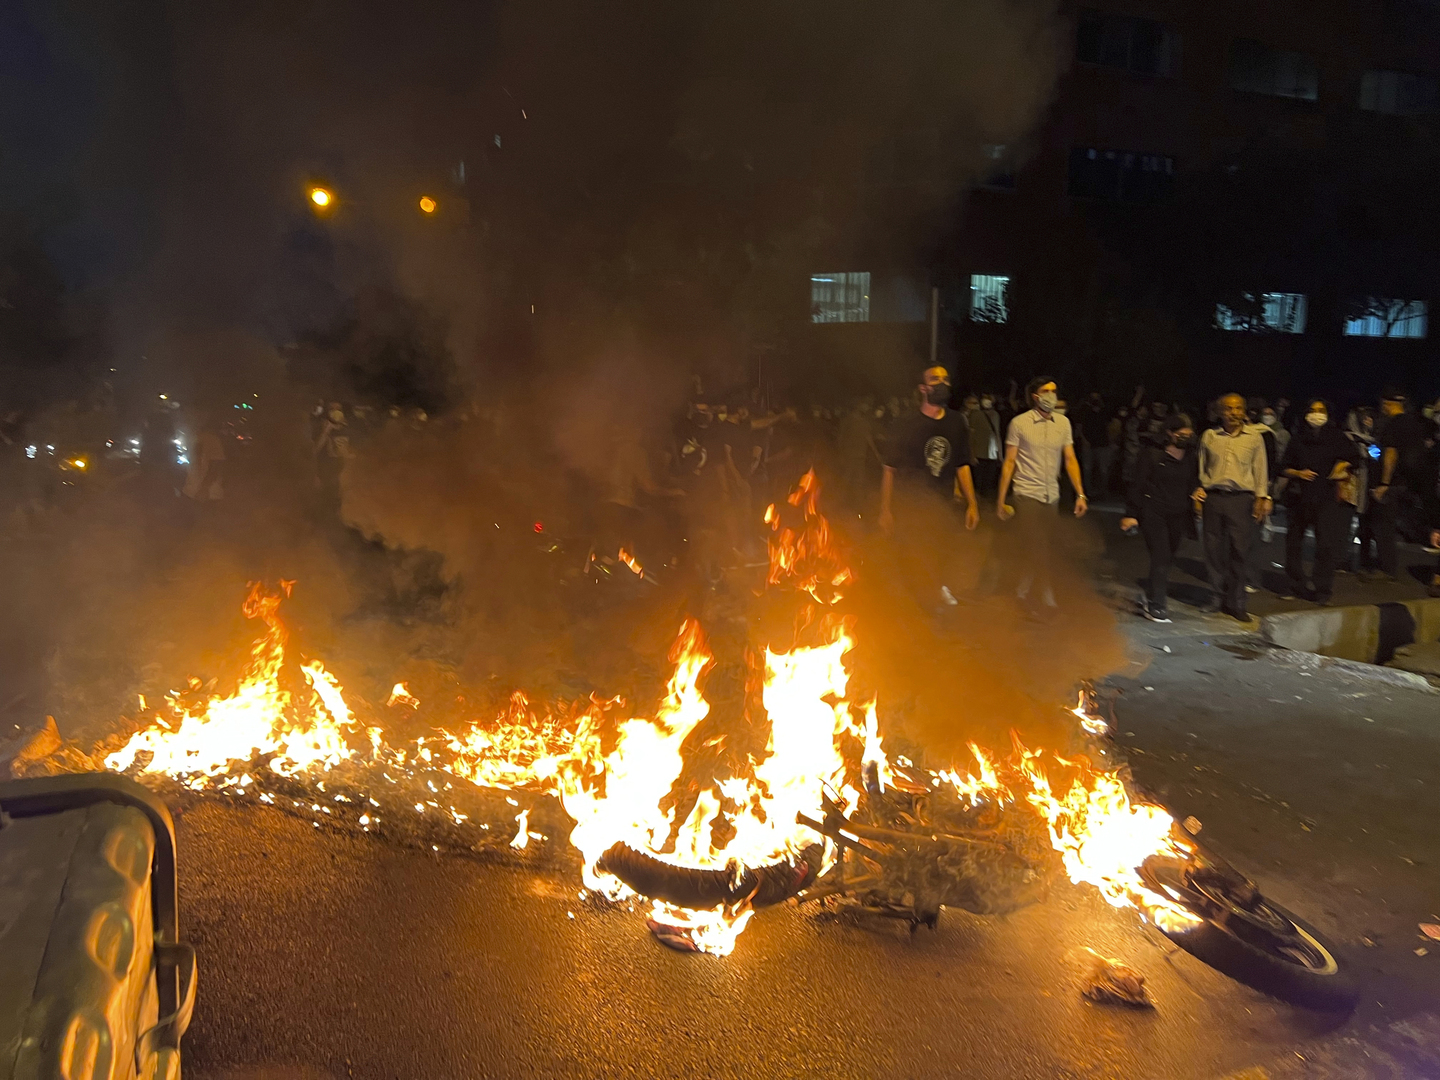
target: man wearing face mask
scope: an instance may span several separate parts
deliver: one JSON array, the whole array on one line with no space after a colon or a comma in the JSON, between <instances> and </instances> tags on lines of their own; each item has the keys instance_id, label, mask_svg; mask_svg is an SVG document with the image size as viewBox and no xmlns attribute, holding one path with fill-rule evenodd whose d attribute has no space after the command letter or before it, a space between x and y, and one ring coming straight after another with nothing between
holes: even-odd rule
<instances>
[{"instance_id":1,"label":"man wearing face mask","mask_svg":"<svg viewBox=\"0 0 1440 1080\"><path fill-rule=\"evenodd\" d=\"M1382 457L1368 471L1370 489L1366 513L1366 532L1374 537L1379 570L1362 571L1361 578L1369 582L1394 582L1398 571L1398 519L1406 503L1412 496L1410 485L1414 465L1423 452L1424 432L1421 419L1406 409L1407 398L1403 391L1391 386L1382 391L1380 417L1376 428ZM1362 561L1367 557L1366 545L1362 545Z\"/></svg>"},{"instance_id":2,"label":"man wearing face mask","mask_svg":"<svg viewBox=\"0 0 1440 1080\"><path fill-rule=\"evenodd\" d=\"M1203 530L1207 564L1216 596L1201 609L1209 613L1222 610L1243 622L1249 622L1246 599L1247 562L1259 524L1270 512L1269 478L1265 442L1246 423L1246 400L1235 392L1218 399L1222 427L1205 431L1199 445L1199 484L1192 495L1195 502L1203 506Z\"/></svg>"},{"instance_id":3,"label":"man wearing face mask","mask_svg":"<svg viewBox=\"0 0 1440 1080\"><path fill-rule=\"evenodd\" d=\"M1330 420L1329 405L1320 398L1307 402L1302 425L1290 441L1280 467L1287 482L1285 497L1287 507L1286 568L1290 588L1279 595L1284 599L1306 594L1323 606L1331 602L1336 563L1349 532L1350 504L1341 498L1338 486L1351 478L1359 462L1358 449ZM1312 573L1313 594L1306 591L1303 557L1304 535L1311 528L1315 536L1315 555Z\"/></svg>"},{"instance_id":4,"label":"man wearing face mask","mask_svg":"<svg viewBox=\"0 0 1440 1080\"><path fill-rule=\"evenodd\" d=\"M994 406L993 397L989 395L979 396L972 393L965 398L965 416L970 432L970 443L975 486L978 493L987 494L993 491L998 480L999 470L1000 448L1002 439L1000 417Z\"/></svg>"},{"instance_id":5,"label":"man wearing face mask","mask_svg":"<svg viewBox=\"0 0 1440 1080\"><path fill-rule=\"evenodd\" d=\"M1173 559L1182 540L1193 533L1194 525L1191 496L1198 483L1198 459L1194 449L1194 429L1190 418L1184 412L1168 415L1165 421L1166 438L1164 446L1144 446L1137 460L1135 474L1126 496L1126 514L1119 524L1123 532L1139 526L1151 561L1146 594L1140 612L1150 621L1168 624L1168 580Z\"/></svg>"},{"instance_id":6,"label":"man wearing face mask","mask_svg":"<svg viewBox=\"0 0 1440 1080\"><path fill-rule=\"evenodd\" d=\"M965 527L972 531L980 520L971 470L970 430L962 412L948 408L952 392L948 370L941 365L924 369L920 385L922 401L919 411L899 421L887 440L887 450L882 471L880 527L887 536L896 533L895 510L899 508L901 520L900 538L910 556L911 578L926 577L925 592L935 594L946 607L956 604L947 560L955 547L946 527L953 522L954 490L957 481L966 501Z\"/></svg>"},{"instance_id":7,"label":"man wearing face mask","mask_svg":"<svg viewBox=\"0 0 1440 1080\"><path fill-rule=\"evenodd\" d=\"M1277 460L1282 460L1288 447L1292 434L1282 425L1276 408L1266 406L1261 409L1260 421L1273 436Z\"/></svg>"},{"instance_id":8,"label":"man wearing face mask","mask_svg":"<svg viewBox=\"0 0 1440 1080\"><path fill-rule=\"evenodd\" d=\"M1083 517L1088 508L1079 462L1075 453L1072 428L1067 416L1055 414L1059 398L1055 381L1047 376L1038 376L1029 383L1026 394L1033 408L1015 417L1009 425L997 499L997 513L1002 522L1015 518L1023 566L1017 596L1023 604L1030 601L1033 589L1046 613L1056 610L1050 565L1052 559L1060 496L1059 475L1062 465L1076 493L1075 517ZM1006 504L1014 482L1014 504Z\"/></svg>"}]
</instances>

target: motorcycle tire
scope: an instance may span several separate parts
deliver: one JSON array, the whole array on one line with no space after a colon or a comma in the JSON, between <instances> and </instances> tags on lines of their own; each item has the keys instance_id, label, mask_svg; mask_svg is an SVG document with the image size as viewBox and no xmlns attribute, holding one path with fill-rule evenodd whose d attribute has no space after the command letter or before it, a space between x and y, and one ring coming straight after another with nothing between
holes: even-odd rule
<instances>
[{"instance_id":1,"label":"motorcycle tire","mask_svg":"<svg viewBox=\"0 0 1440 1080\"><path fill-rule=\"evenodd\" d=\"M784 861L764 867L747 868L737 876L726 870L708 870L675 866L621 843L609 848L597 862L597 869L613 874L640 895L697 910L731 905L747 899L756 908L780 903L798 893L814 881L818 868L821 846L812 844L795 862Z\"/></svg>"},{"instance_id":2,"label":"motorcycle tire","mask_svg":"<svg viewBox=\"0 0 1440 1080\"><path fill-rule=\"evenodd\" d=\"M1190 929L1162 932L1184 950L1224 974L1280 1000L1319 1011L1349 1013L1357 1004L1359 988L1355 973L1318 931L1295 915L1267 898L1262 901L1264 908L1294 929L1305 946L1303 958L1291 953L1288 958L1245 939L1223 925L1206 919Z\"/></svg>"}]
</instances>

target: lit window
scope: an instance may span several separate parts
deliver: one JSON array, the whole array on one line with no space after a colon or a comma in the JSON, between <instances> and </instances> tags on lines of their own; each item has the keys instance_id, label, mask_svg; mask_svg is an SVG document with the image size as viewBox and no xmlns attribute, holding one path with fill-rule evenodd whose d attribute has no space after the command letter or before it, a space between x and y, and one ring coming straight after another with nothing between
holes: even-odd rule
<instances>
[{"instance_id":1,"label":"lit window","mask_svg":"<svg viewBox=\"0 0 1440 1080\"><path fill-rule=\"evenodd\" d=\"M1428 316L1427 303L1422 300L1409 301L1378 298L1371 298L1353 305L1354 316L1345 320L1344 335L1349 336L1381 337L1423 339L1428 335Z\"/></svg>"},{"instance_id":2,"label":"lit window","mask_svg":"<svg viewBox=\"0 0 1440 1080\"><path fill-rule=\"evenodd\" d=\"M1303 333L1306 327L1307 295L1297 293L1243 293L1239 305L1217 304L1215 322L1217 328L1229 331Z\"/></svg>"},{"instance_id":3,"label":"lit window","mask_svg":"<svg viewBox=\"0 0 1440 1080\"><path fill-rule=\"evenodd\" d=\"M1361 85L1360 108L1370 111L1405 116L1424 115L1434 112L1440 99L1440 86L1434 78L1392 71L1370 70L1364 73Z\"/></svg>"},{"instance_id":4,"label":"lit window","mask_svg":"<svg viewBox=\"0 0 1440 1080\"><path fill-rule=\"evenodd\" d=\"M986 275L976 274L971 276L970 291L970 319L975 322L994 323L1008 323L1008 291L1011 278L1007 275Z\"/></svg>"},{"instance_id":5,"label":"lit window","mask_svg":"<svg viewBox=\"0 0 1440 1080\"><path fill-rule=\"evenodd\" d=\"M1077 25L1076 58L1081 63L1118 68L1150 75L1172 76L1178 73L1180 46L1180 36L1156 21L1084 11L1080 16Z\"/></svg>"},{"instance_id":6,"label":"lit window","mask_svg":"<svg viewBox=\"0 0 1440 1080\"><path fill-rule=\"evenodd\" d=\"M1230 81L1233 89L1276 96L1288 97L1314 101L1318 96L1318 75L1316 63L1312 58L1300 53L1272 48L1256 41L1238 40L1232 46L1230 56Z\"/></svg>"},{"instance_id":7,"label":"lit window","mask_svg":"<svg viewBox=\"0 0 1440 1080\"><path fill-rule=\"evenodd\" d=\"M870 317L870 274L865 272L813 274L811 278L812 296L812 321L818 323L868 322Z\"/></svg>"}]
</instances>

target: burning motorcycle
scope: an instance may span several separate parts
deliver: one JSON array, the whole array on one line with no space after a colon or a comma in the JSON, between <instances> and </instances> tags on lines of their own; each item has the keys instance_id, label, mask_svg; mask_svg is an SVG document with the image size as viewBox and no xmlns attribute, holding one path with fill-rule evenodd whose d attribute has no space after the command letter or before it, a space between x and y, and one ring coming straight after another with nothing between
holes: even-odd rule
<instances>
[{"instance_id":1,"label":"burning motorcycle","mask_svg":"<svg viewBox=\"0 0 1440 1080\"><path fill-rule=\"evenodd\" d=\"M1004 758L971 743L971 765L927 765L883 746L876 700L850 687L856 619L839 608L853 576L818 508L818 483L811 472L782 507L766 510L772 534L765 592L776 604L768 628L739 619L726 648L712 648L697 617L686 618L670 650L671 673L659 702L646 714L598 693L579 701L534 705L518 690L500 716L468 720L412 747L390 744L385 729L357 720L336 677L317 660L306 660L288 680L280 594L253 586L244 611L266 627L234 692L172 696L131 734L104 755L108 769L171 776L196 791L211 787L272 802L268 776L298 785L335 779L338 770L367 768L392 785L402 773L426 787L413 811L463 821L467 815L440 803L451 782L557 799L570 823L568 843L579 854L586 895L651 903L651 929L668 944L724 955L757 910L789 900L934 928L945 906L996 915L1041 900L1058 877L1093 887L1115 908L1131 908L1186 950L1227 974L1289 1001L1324 1009L1347 1009L1357 996L1353 973L1321 935L1200 844L1161 807L1132 798L1126 771L1106 764L1100 743L1062 753L1028 748L1017 738ZM316 784L330 805L308 802L329 820L348 813L367 832L395 812L359 789L345 794ZM1083 733L1099 737L1109 728L1091 691L1073 711ZM528 808L506 797L517 818L511 848L528 846ZM416 709L421 703L398 683L390 707Z\"/></svg>"},{"instance_id":2,"label":"burning motorcycle","mask_svg":"<svg viewBox=\"0 0 1440 1080\"><path fill-rule=\"evenodd\" d=\"M819 841L791 860L752 870L683 870L621 845L605 853L599 865L639 892L679 907L764 907L790 900L836 917L888 919L934 930L945 906L978 914L1005 914L1043 899L1057 875L1053 838L1060 837L1061 854L1070 855L1065 839L1084 831L1085 822L1067 818L1075 808L1063 808L1047 822L1049 838L1034 829L1035 798L1011 798L999 777L990 783L961 780L915 768L891 768L887 778L873 762L865 771L864 798L850 813L834 798L825 796L819 816L797 815ZM1354 972L1315 928L1265 895L1255 883L1172 821L1160 846L1136 865L1132 879L1100 883L1107 900L1128 897L1159 932L1212 968L1284 1001L1327 1012L1353 1009L1358 991ZM682 933L653 922L651 929L673 948L693 948ZM1086 842L1106 845L1110 838L1093 836L1076 841L1073 860L1083 865Z\"/></svg>"}]
</instances>

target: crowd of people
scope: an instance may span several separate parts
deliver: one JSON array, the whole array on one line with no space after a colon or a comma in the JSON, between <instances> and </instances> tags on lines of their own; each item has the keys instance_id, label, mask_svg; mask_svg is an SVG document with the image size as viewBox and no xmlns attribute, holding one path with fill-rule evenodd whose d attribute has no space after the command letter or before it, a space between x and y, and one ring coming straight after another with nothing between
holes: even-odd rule
<instances>
[{"instance_id":1,"label":"crowd of people","mask_svg":"<svg viewBox=\"0 0 1440 1080\"><path fill-rule=\"evenodd\" d=\"M1284 578L1275 593L1329 605L1337 572L1358 572L1366 582L1396 580L1401 538L1440 546L1440 467L1435 404L1414 409L1402 390L1387 388L1374 408L1359 406L1342 414L1320 397L1293 404L1230 393L1190 410L1147 396L1143 387L1117 408L1090 392L1073 405L1048 376L1000 393L980 389L958 393L948 369L937 364L923 371L911 398L861 399L842 409L765 410L746 404L714 405L694 400L660 457L672 471L661 487L683 494L709 474L706 502L717 509L725 547L744 556L753 506L778 497L796 473L814 462L837 481L842 506L907 547L918 537L975 529L992 501L994 521L1012 531L1005 546L1017 599L1042 617L1057 606L1052 579L1061 506L1083 518L1093 501L1112 499L1123 505L1121 529L1142 539L1151 562L1139 611L1154 621L1169 621L1169 578L1178 547L1188 536L1202 540L1212 596L1201 608L1249 621L1247 597L1266 586L1263 563L1275 532L1284 530ZM949 555L928 545L908 561L915 587L945 606L957 602L956 573L946 569ZM995 587L997 572L991 565L980 576L982 589ZM1440 596L1439 567L1425 584Z\"/></svg>"},{"instance_id":2,"label":"crowd of people","mask_svg":"<svg viewBox=\"0 0 1440 1080\"><path fill-rule=\"evenodd\" d=\"M899 472L931 473L945 493L967 507L965 527L974 529L982 499L994 494L998 519L1015 522L1014 553L1023 568L1015 595L1043 611L1056 605L1049 579L1059 506L1072 503L1077 517L1086 514L1090 500L1116 494L1125 501L1121 529L1143 538L1151 563L1140 612L1153 621L1169 622L1169 575L1176 553L1185 537L1202 537L1212 596L1201 608L1249 621L1247 597L1262 588L1259 542L1269 543L1278 514L1285 526L1285 583L1275 590L1281 598L1331 604L1337 570L1357 570L1364 581L1395 581L1402 537L1440 548L1440 450L1437 446L1436 404L1413 410L1403 390L1387 387L1375 408L1354 408L1342 419L1324 398L1307 399L1297 411L1286 398L1271 402L1230 392L1205 405L1201 423L1170 403L1146 399L1141 387L1127 405L1111 410L1095 392L1072 409L1048 376L1032 380L1021 400L982 392L963 395L957 410L948 370L934 365L921 375L918 417L898 424L884 443L880 527L892 528L891 498ZM1440 596L1439 566L1427 580L1430 594ZM1313 556L1306 560L1306 534L1314 536ZM941 598L948 603L953 591L942 583Z\"/></svg>"},{"instance_id":3,"label":"crowd of people","mask_svg":"<svg viewBox=\"0 0 1440 1080\"><path fill-rule=\"evenodd\" d=\"M1151 620L1169 620L1169 579L1178 548L1187 537L1201 538L1213 594L1206 608L1248 619L1247 597L1267 584L1261 567L1277 524L1285 531L1284 581L1274 591L1328 605L1340 570L1383 582L1397 577L1401 539L1440 545L1440 451L1437 447L1436 405L1413 408L1403 391L1388 387L1376 405L1340 412L1324 399L1269 401L1232 393L1190 410L1149 396L1142 387L1117 407L1092 391L1071 403L1056 380L1043 376L1002 391L958 390L947 367L933 364L922 372L911 396L856 399L847 406L769 407L756 391L738 396L695 393L671 424L611 422L602 451L581 466L570 529L592 535L599 549L623 549L668 562L680 542L705 577L717 582L726 568L764 561L763 511L813 465L827 481L827 503L860 529L875 529L907 552L912 585L945 607L977 587L951 568L955 537L988 520L1005 534L1007 584L1029 611L1043 616L1057 607L1053 577L1061 507L1083 518L1094 501L1123 504L1120 528L1144 542L1151 565L1139 611ZM180 412L163 398L133 439L105 441L111 455L134 453L143 483L195 503L222 501L228 489L226 457L244 449L243 408ZM467 427L495 432L487 457L515 451L514 420L500 403L453 409L433 420L422 409L320 402L310 412L308 436L319 513L328 518L340 514L343 476L360 446L376 436ZM67 456L30 443L15 422L3 431L12 456ZM980 591L1000 589L1003 575L992 556L979 576ZM1426 584L1440 596L1440 567Z\"/></svg>"}]
</instances>

